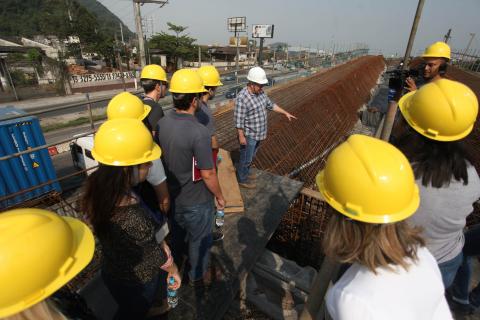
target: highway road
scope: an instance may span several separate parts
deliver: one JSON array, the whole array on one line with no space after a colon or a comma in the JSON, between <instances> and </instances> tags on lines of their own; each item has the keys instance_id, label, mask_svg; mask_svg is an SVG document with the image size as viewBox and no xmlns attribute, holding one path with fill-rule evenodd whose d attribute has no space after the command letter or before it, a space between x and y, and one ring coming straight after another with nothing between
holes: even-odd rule
<instances>
[{"instance_id":1,"label":"highway road","mask_svg":"<svg viewBox=\"0 0 480 320\"><path fill-rule=\"evenodd\" d=\"M89 123L77 126L65 128L44 133L47 144L53 144L68 139L72 139L74 135L84 133L92 129ZM64 176L76 172L69 152L65 152L54 156L52 158L58 177ZM213 105L219 102L226 102L225 96L225 92L231 88L237 86L236 81L227 81L223 80L224 86L220 87L215 98L209 103ZM86 175L80 175L61 181L62 189L67 190L78 187L81 185ZM85 110L85 107L78 107L76 108L52 112L39 117L42 119L55 115L57 117L75 112L79 112ZM172 97L168 96L161 100L163 109L167 111L172 109L171 98ZM106 107L108 100L92 104L92 108L101 108ZM290 72L284 72L276 73L275 78L279 77L280 78L293 73L289 71ZM240 76L239 85L245 85L246 81L247 81L245 77ZM104 121L99 121L94 124L96 128Z\"/></svg>"}]
</instances>

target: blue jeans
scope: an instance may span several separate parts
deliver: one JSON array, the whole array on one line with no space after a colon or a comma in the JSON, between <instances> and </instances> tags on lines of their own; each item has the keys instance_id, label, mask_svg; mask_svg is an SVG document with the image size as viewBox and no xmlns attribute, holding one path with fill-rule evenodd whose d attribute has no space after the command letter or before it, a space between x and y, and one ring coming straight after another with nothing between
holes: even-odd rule
<instances>
[{"instance_id":1,"label":"blue jeans","mask_svg":"<svg viewBox=\"0 0 480 320\"><path fill-rule=\"evenodd\" d=\"M476 226L465 232L465 244L463 250L463 254L464 258L453 283L451 292L454 300L460 303L466 304L470 303L477 307L480 307L480 286L478 283L469 296L469 288L472 272L471 261L472 257L480 256L480 226Z\"/></svg>"},{"instance_id":2,"label":"blue jeans","mask_svg":"<svg viewBox=\"0 0 480 320\"><path fill-rule=\"evenodd\" d=\"M190 265L189 278L193 281L202 279L207 271L209 260L210 249L212 245L212 226L215 209L213 199L204 203L192 206L173 206L172 232L173 249L172 254L176 262L180 263L184 253L188 249L188 257Z\"/></svg>"},{"instance_id":3,"label":"blue jeans","mask_svg":"<svg viewBox=\"0 0 480 320\"><path fill-rule=\"evenodd\" d=\"M441 263L438 265L441 273L443 282L445 289L448 289L452 284L455 278L457 271L462 263L463 257L463 255L461 251L457 256L450 260L445 262Z\"/></svg>"},{"instance_id":4,"label":"blue jeans","mask_svg":"<svg viewBox=\"0 0 480 320\"><path fill-rule=\"evenodd\" d=\"M161 281L159 274L150 281L144 284L118 280L111 277L102 271L102 277L105 284L118 305L117 311L114 317L114 320L144 319L152 305L161 285L160 281Z\"/></svg>"},{"instance_id":5,"label":"blue jeans","mask_svg":"<svg viewBox=\"0 0 480 320\"><path fill-rule=\"evenodd\" d=\"M253 159L260 144L260 142L246 136L247 145L240 145L240 156L239 161L237 167L237 175L239 183L244 183L248 181L248 176L250 172L250 167L253 161Z\"/></svg>"}]
</instances>

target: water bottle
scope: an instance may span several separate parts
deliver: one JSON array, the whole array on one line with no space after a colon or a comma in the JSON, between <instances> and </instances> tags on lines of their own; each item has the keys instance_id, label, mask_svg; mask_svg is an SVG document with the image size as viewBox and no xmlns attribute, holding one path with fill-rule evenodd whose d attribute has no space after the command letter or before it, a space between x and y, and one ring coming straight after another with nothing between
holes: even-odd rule
<instances>
[{"instance_id":1,"label":"water bottle","mask_svg":"<svg viewBox=\"0 0 480 320\"><path fill-rule=\"evenodd\" d=\"M388 92L388 96L387 100L388 102L392 101L395 97L396 93L396 90L391 88L389 88Z\"/></svg>"},{"instance_id":2,"label":"water bottle","mask_svg":"<svg viewBox=\"0 0 480 320\"><path fill-rule=\"evenodd\" d=\"M174 308L177 306L178 302L177 290L169 287L167 289L167 300L169 307L173 309ZM169 279L168 283L169 285L170 286L175 284L175 280L173 276L172 275Z\"/></svg>"},{"instance_id":3,"label":"water bottle","mask_svg":"<svg viewBox=\"0 0 480 320\"><path fill-rule=\"evenodd\" d=\"M224 224L224 211L222 210L217 210L216 214L215 223L217 227L222 227Z\"/></svg>"}]
</instances>

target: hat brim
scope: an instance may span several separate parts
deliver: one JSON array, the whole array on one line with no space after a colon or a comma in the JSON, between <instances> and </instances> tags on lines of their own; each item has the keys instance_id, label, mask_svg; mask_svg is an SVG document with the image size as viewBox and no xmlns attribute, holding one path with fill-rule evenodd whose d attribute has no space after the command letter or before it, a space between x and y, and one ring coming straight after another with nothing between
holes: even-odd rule
<instances>
[{"instance_id":1,"label":"hat brim","mask_svg":"<svg viewBox=\"0 0 480 320\"><path fill-rule=\"evenodd\" d=\"M220 81L217 82L212 84L204 83L204 86L213 87L223 86L223 83Z\"/></svg>"},{"instance_id":2,"label":"hat brim","mask_svg":"<svg viewBox=\"0 0 480 320\"><path fill-rule=\"evenodd\" d=\"M152 108L148 105L144 104L144 112L139 119L140 120L144 120L148 115L151 111Z\"/></svg>"},{"instance_id":3,"label":"hat brim","mask_svg":"<svg viewBox=\"0 0 480 320\"><path fill-rule=\"evenodd\" d=\"M422 54L421 57L424 58L443 58L449 60L450 60L450 57L444 56L435 55L427 54Z\"/></svg>"},{"instance_id":4,"label":"hat brim","mask_svg":"<svg viewBox=\"0 0 480 320\"><path fill-rule=\"evenodd\" d=\"M154 146L147 156L137 159L129 161L108 161L106 160L96 152L95 148L92 148L92 154L94 159L100 163L107 165L114 166L131 166L138 165L140 164L149 162L157 159L160 158L161 154L162 154L161 149L155 142Z\"/></svg>"},{"instance_id":5,"label":"hat brim","mask_svg":"<svg viewBox=\"0 0 480 320\"><path fill-rule=\"evenodd\" d=\"M251 79L247 77L247 80L254 83L262 85L264 85L268 83L268 79L267 79L264 81L260 82L252 80Z\"/></svg>"},{"instance_id":6,"label":"hat brim","mask_svg":"<svg viewBox=\"0 0 480 320\"><path fill-rule=\"evenodd\" d=\"M203 85L203 89L195 90L174 90L170 89L169 91L172 93L182 93L186 94L193 93L191 94L198 93L208 92L208 91Z\"/></svg>"}]
</instances>

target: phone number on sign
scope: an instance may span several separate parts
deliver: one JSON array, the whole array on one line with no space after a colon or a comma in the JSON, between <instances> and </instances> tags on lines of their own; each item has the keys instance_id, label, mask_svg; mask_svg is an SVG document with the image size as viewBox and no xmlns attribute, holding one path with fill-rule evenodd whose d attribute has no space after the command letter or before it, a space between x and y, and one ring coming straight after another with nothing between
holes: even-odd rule
<instances>
[{"instance_id":1,"label":"phone number on sign","mask_svg":"<svg viewBox=\"0 0 480 320\"><path fill-rule=\"evenodd\" d=\"M135 75L131 72L116 72L112 73L101 73L97 74L75 75L71 75L71 79L72 83L96 82L114 80L124 78L128 79L129 78L135 78Z\"/></svg>"}]
</instances>

